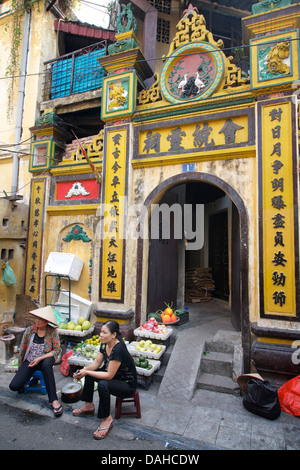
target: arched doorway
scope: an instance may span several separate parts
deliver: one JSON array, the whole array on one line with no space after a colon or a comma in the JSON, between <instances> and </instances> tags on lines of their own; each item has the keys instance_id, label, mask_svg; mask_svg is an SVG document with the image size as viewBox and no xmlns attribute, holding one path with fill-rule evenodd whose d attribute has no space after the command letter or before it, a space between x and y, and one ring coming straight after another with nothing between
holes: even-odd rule
<instances>
[{"instance_id":1,"label":"arched doorway","mask_svg":"<svg viewBox=\"0 0 300 470\"><path fill-rule=\"evenodd\" d=\"M147 310L155 307L155 302L160 302L167 299L177 304L183 299L180 289L184 281L183 266L204 261L214 263L214 273L219 277L217 281L217 294L222 298L230 297L231 313L231 320L235 329L242 332L245 371L248 369L250 354L248 283L248 225L246 209L241 198L235 190L224 181L217 177L208 174L191 172L177 175L166 180L153 190L146 200L145 205L150 209L153 204L187 204L191 202L195 204L204 204L207 224L205 237L210 243L204 243L204 249L184 256L183 263L181 241L175 238L171 232L169 243L164 243L164 239L149 240L148 259L147 302ZM145 293L146 278L142 279L145 259L144 241L141 237L138 243L136 322L140 322L142 302L145 308L145 299L142 299L142 285ZM224 246L229 246L225 258L219 259L217 251L224 255ZM166 268L162 269L163 264Z\"/></svg>"}]
</instances>

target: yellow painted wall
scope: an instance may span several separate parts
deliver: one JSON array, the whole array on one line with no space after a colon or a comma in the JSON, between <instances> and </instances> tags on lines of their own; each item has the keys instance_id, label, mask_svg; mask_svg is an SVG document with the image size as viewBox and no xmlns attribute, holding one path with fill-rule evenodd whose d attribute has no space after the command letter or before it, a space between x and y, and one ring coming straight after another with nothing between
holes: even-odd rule
<instances>
[{"instance_id":1,"label":"yellow painted wall","mask_svg":"<svg viewBox=\"0 0 300 470\"><path fill-rule=\"evenodd\" d=\"M21 202L10 202L5 199L0 200L0 254L2 259L0 261L0 336L2 333L2 325L11 326L16 304L16 295L23 293L24 271L24 267L26 252L26 241L28 221L28 215L27 206ZM3 269L7 260L15 274L17 283L7 287L3 280ZM8 259L9 251L11 259Z\"/></svg>"},{"instance_id":2,"label":"yellow painted wall","mask_svg":"<svg viewBox=\"0 0 300 470\"><path fill-rule=\"evenodd\" d=\"M29 41L29 49L27 67L27 74L25 82L25 95L23 109L21 143L19 157L19 165L18 194L24 198L17 202L17 208L15 212L11 212L12 203L4 199L0 203L0 253L2 248L14 249L14 259L10 262L17 279L17 284L7 288L2 281L2 269L0 275L0 326L12 324L16 301L16 294L22 294L25 274L25 261L26 247L22 247L19 240L20 230L19 225L23 219L25 225L22 231L23 243L27 236L28 212L30 197L30 187L31 175L28 171L31 135L30 128L34 126L36 118L39 114L38 104L41 100L41 94L43 81L44 61L51 59L56 56L56 34L53 27L54 17L51 12L46 12L41 2L37 2L32 7ZM10 1L6 1L1 5L0 14L0 47L1 51L0 70L0 170L0 198L4 197L4 190L7 195L11 195L13 155L15 140L16 116L19 81L17 76L14 81L14 87L13 102L10 114L8 116L8 98L9 78L4 79L9 61L11 44L11 15L9 11ZM2 224L2 217L7 216L9 220L9 227L3 231ZM23 20L21 25L23 31ZM20 46L20 56L22 47Z\"/></svg>"},{"instance_id":3,"label":"yellow painted wall","mask_svg":"<svg viewBox=\"0 0 300 470\"><path fill-rule=\"evenodd\" d=\"M51 12L45 12L44 8L36 3L32 8L30 27L29 48L23 112L21 144L20 164L19 179L19 193L23 195L24 202L28 203L30 195L30 184L31 175L28 171L31 134L29 128L34 126L35 120L39 115L38 104L41 100L41 96L43 80L44 61L51 59L56 55L56 34L53 27L54 17ZM0 80L0 120L1 124L0 133L0 145L15 144L15 128L19 80L16 76L14 83L14 90L12 111L8 119L7 113L8 107L7 92L10 82L8 78ZM5 76L6 68L9 61L11 42L11 21L12 19L10 14L4 14L0 19L0 46L1 50L0 73L1 78ZM11 179L12 151L14 147L9 147L6 151L0 150L0 196L3 189L9 194L11 190Z\"/></svg>"},{"instance_id":4,"label":"yellow painted wall","mask_svg":"<svg viewBox=\"0 0 300 470\"><path fill-rule=\"evenodd\" d=\"M76 211L71 211L67 213L62 210L54 213L47 211L46 216L44 231L44 245L42 267L41 302L44 306L45 299L44 284L45 275L44 268L50 253L53 252L72 253L85 262L84 263L80 277L78 281L71 281L71 292L93 302L97 299L99 271L99 255L100 247L93 232L97 233L97 223L98 219L96 215L86 215L80 210L76 215ZM66 236L76 224L80 225L92 242L85 242L81 240L74 240L67 242L62 239ZM68 289L68 282L63 279L62 289ZM91 288L92 294L89 293Z\"/></svg>"}]
</instances>

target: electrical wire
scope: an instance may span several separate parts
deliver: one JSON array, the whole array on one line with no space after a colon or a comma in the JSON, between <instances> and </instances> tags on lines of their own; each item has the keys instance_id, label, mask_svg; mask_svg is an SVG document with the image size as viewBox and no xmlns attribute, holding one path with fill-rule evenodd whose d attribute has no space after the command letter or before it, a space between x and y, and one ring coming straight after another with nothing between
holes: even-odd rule
<instances>
[{"instance_id":1,"label":"electrical wire","mask_svg":"<svg viewBox=\"0 0 300 470\"><path fill-rule=\"evenodd\" d=\"M162 56L154 58L148 59L140 59L135 62L137 63L141 63L155 61L165 61L169 59L176 58L186 57L190 55L194 55L196 52L191 52L189 53L185 53L181 56L182 55L171 54L167 56ZM211 54L217 54L224 53L224 51L229 51L233 52L236 49L242 48L250 50L250 48L257 47L261 47L261 44L250 44L248 45L238 45L230 47L208 51ZM27 77L39 75L44 75L49 74L49 69L48 71L42 72L19 75L9 76L0 77L0 80L23 77L23 76ZM295 38L287 38L283 40L288 42L296 41L300 41L300 35ZM273 44L277 41L273 40L263 42L263 45ZM86 71L90 69L95 69L91 66L89 67L85 67ZM56 59L59 61L59 58Z\"/></svg>"},{"instance_id":2,"label":"electrical wire","mask_svg":"<svg viewBox=\"0 0 300 470\"><path fill-rule=\"evenodd\" d=\"M9 147L16 147L24 144L33 138L29 136L29 138L23 141L18 144L0 144L0 151L11 153L18 153L24 156L32 156L32 153L27 153L23 151L9 150ZM248 45L237 45L233 47L229 47L208 52L213 53L224 53L227 51L232 51L241 47L249 50L253 47L258 47L259 45L250 44ZM47 71L42 72L21 74L17 75L0 77L0 80L11 79L19 78L24 76L26 77L46 75L50 72L46 70ZM107 6L97 4L88 0L81 0L81 3L93 9L98 11L102 11L101 8L105 9L108 15ZM141 59L136 62L164 61L175 57L180 58L181 56L175 53L168 56L163 56L150 59ZM300 37L290 38L284 40L293 41L298 41ZM274 39L264 43L264 45L270 44L274 44ZM190 53L185 53L184 57L195 54L195 51ZM69 127L70 126L74 127L74 125L66 123ZM52 157L48 156L46 157L54 160ZM18 189L19 190L24 188L27 184L23 187ZM89 68L94 69L93 65ZM77 125L75 128L80 129ZM31 145L30 141L27 145ZM85 69L88 70L89 66Z\"/></svg>"}]
</instances>

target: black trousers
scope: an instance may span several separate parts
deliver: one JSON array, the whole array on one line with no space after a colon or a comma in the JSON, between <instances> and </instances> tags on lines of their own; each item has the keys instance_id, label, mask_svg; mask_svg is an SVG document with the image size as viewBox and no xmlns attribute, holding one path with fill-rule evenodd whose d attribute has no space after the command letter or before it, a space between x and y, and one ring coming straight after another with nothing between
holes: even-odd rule
<instances>
[{"instance_id":1,"label":"black trousers","mask_svg":"<svg viewBox=\"0 0 300 470\"><path fill-rule=\"evenodd\" d=\"M83 391L81 396L81 400L87 402L93 402L94 384L96 381L98 384L99 403L98 414L98 419L107 418L110 414L110 401L111 395L118 397L124 398L129 397L135 393L135 388L131 387L128 383L121 380L115 379L109 380L97 379L93 377L86 375L85 380Z\"/></svg>"},{"instance_id":2,"label":"black trousers","mask_svg":"<svg viewBox=\"0 0 300 470\"><path fill-rule=\"evenodd\" d=\"M53 370L53 366L55 361L54 357L50 357L43 360L39 362L39 364L35 368L29 367L29 361L25 360L20 366L17 372L11 382L9 387L12 391L16 391L21 392L25 385L28 380L36 370L40 370L43 374L44 380L48 395L49 401L51 403L55 400L57 400L56 388Z\"/></svg>"}]
</instances>

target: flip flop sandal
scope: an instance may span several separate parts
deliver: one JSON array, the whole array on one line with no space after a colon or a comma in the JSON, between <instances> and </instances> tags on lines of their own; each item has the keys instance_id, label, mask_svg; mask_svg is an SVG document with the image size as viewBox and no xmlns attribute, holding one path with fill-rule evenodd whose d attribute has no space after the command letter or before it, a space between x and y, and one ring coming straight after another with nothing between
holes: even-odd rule
<instances>
[{"instance_id":1,"label":"flip flop sandal","mask_svg":"<svg viewBox=\"0 0 300 470\"><path fill-rule=\"evenodd\" d=\"M93 416L95 411L96 410L86 410L86 411L79 409L74 409L72 413L73 415L77 417L84 416Z\"/></svg>"},{"instance_id":2,"label":"flip flop sandal","mask_svg":"<svg viewBox=\"0 0 300 470\"><path fill-rule=\"evenodd\" d=\"M113 427L113 423L109 424L111 425L102 428L100 427L99 426L95 432L101 432L106 431L105 433L100 436L97 436L95 433L93 434L95 439L98 440L104 439L108 434L109 432Z\"/></svg>"},{"instance_id":3,"label":"flip flop sandal","mask_svg":"<svg viewBox=\"0 0 300 470\"><path fill-rule=\"evenodd\" d=\"M55 417L58 417L62 415L63 413L63 409L61 405L60 406L56 408L52 406L52 410L54 414Z\"/></svg>"}]
</instances>

